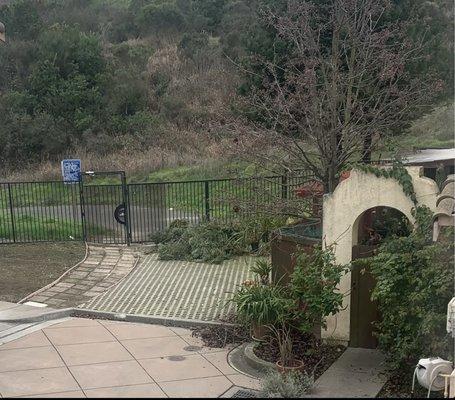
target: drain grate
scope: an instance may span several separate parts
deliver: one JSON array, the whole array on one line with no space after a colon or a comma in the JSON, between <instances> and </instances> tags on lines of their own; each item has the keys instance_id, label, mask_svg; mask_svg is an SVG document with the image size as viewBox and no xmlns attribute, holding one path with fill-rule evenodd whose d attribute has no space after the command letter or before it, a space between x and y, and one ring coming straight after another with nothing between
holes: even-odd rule
<instances>
[{"instance_id":1,"label":"drain grate","mask_svg":"<svg viewBox=\"0 0 455 400\"><path fill-rule=\"evenodd\" d=\"M257 396L255 392L249 390L241 389L239 390L238 390L230 397L233 398L257 398Z\"/></svg>"}]
</instances>

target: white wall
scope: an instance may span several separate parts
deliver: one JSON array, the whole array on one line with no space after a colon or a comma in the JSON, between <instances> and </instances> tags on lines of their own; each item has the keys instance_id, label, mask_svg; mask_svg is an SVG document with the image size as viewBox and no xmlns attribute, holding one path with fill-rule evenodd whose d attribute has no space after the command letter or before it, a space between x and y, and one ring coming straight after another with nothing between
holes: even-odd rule
<instances>
[{"instance_id":1,"label":"white wall","mask_svg":"<svg viewBox=\"0 0 455 400\"><path fill-rule=\"evenodd\" d=\"M392 207L402 212L413 222L411 211L415 204L405 195L400 184L396 180L389 178L379 178L372 174L367 174L353 169L349 178L340 183L332 194L324 195L323 208L323 243L328 245L336 243L335 252L337 263L348 264L351 260L353 241L357 236L356 230L359 216L368 209L380 206ZM327 317L327 329L322 331L322 337L345 342L349 341L350 309L350 296L351 276L350 272L342 278L339 289L345 295L343 303L343 310L336 315ZM436 198L438 191L437 184L431 179L420 176L421 167L406 167L412 178L418 203L426 205L434 211L436 203Z\"/></svg>"}]
</instances>

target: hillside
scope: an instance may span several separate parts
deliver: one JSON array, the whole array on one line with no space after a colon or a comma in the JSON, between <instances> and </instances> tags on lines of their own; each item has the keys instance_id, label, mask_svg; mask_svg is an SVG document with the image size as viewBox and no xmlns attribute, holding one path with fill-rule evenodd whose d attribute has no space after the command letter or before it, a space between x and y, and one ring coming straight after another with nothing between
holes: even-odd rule
<instances>
[{"instance_id":1,"label":"hillside","mask_svg":"<svg viewBox=\"0 0 455 400\"><path fill-rule=\"evenodd\" d=\"M237 99L259 82L257 77L249 78L243 72L244 56L252 51L271 57L271 32L259 25L257 9L262 4L279 4L279 0L74 0L1 0L0 5L0 20L6 24L8 43L0 48L0 179L58 179L61 158L82 157L85 169L104 170L123 169L138 180L148 180L156 170L177 171L186 170L185 176L232 174L250 164L239 163L231 150L232 144L227 133L245 110L239 110ZM442 107L413 125L408 135L403 136L403 147L430 144L450 145L453 122L450 109ZM164 172L169 177L180 175Z\"/></svg>"},{"instance_id":2,"label":"hillside","mask_svg":"<svg viewBox=\"0 0 455 400\"><path fill-rule=\"evenodd\" d=\"M420 118L412 123L411 127L405 132L405 134L397 139L397 144L405 151L424 148L448 148L455 147L454 112L454 103L443 105L435 108L433 112Z\"/></svg>"},{"instance_id":3,"label":"hillside","mask_svg":"<svg viewBox=\"0 0 455 400\"><path fill-rule=\"evenodd\" d=\"M236 42L225 43L229 36L233 17L224 1L199 1L175 2L115 1L111 0L61 1L48 0L44 1L10 1L8 7L0 7L0 19L7 27L8 45L0 47L0 110L0 164L3 176L19 167L22 171L29 164L43 178L55 176L54 163L63 157L83 157L86 168L99 169L123 168L133 173L170 166L198 163L200 159L212 159L226 153L223 144L223 126L231 117L230 106L239 84L238 71L223 53L235 51Z\"/></svg>"}]
</instances>

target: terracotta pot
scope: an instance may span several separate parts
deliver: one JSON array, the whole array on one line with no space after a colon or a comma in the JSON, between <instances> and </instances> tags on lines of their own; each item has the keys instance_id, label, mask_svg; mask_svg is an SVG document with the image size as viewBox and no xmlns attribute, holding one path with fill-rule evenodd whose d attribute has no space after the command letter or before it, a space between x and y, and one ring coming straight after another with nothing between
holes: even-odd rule
<instances>
[{"instance_id":1,"label":"terracotta pot","mask_svg":"<svg viewBox=\"0 0 455 400\"><path fill-rule=\"evenodd\" d=\"M299 360L294 360L294 365L292 366L283 366L281 362L281 360L280 360L276 362L277 371L281 373L282 374L284 374L288 373L292 371L299 372L304 372L304 365L303 361Z\"/></svg>"},{"instance_id":2,"label":"terracotta pot","mask_svg":"<svg viewBox=\"0 0 455 400\"><path fill-rule=\"evenodd\" d=\"M343 171L340 176L340 182L342 182L344 180L349 178L350 176L351 171L349 170L345 170L347 171Z\"/></svg>"},{"instance_id":3,"label":"terracotta pot","mask_svg":"<svg viewBox=\"0 0 455 400\"><path fill-rule=\"evenodd\" d=\"M252 327L252 336L253 340L260 342L264 341L266 336L268 332L268 330L267 326L263 325L253 324Z\"/></svg>"}]
</instances>

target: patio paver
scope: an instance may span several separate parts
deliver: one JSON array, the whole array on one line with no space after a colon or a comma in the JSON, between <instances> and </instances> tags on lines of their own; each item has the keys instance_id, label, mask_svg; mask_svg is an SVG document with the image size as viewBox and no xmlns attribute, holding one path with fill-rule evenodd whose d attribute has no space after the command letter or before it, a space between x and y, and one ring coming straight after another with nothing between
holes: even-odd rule
<instances>
[{"instance_id":1,"label":"patio paver","mask_svg":"<svg viewBox=\"0 0 455 400\"><path fill-rule=\"evenodd\" d=\"M193 337L189 329L134 323L71 318L0 346L0 397L120 397L219 397L235 385L250 388L257 388L258 382L231 369L227 361L228 350L204 347L200 339Z\"/></svg>"},{"instance_id":2,"label":"patio paver","mask_svg":"<svg viewBox=\"0 0 455 400\"><path fill-rule=\"evenodd\" d=\"M384 385L387 379L385 372L386 368L384 356L376 349L352 348L348 347L345 351L319 378L315 383L314 387L306 397L315 398L323 398L327 397L338 398L375 398Z\"/></svg>"},{"instance_id":3,"label":"patio paver","mask_svg":"<svg viewBox=\"0 0 455 400\"><path fill-rule=\"evenodd\" d=\"M85 390L87 397L94 398L98 397L105 398L118 398L122 397L135 398L166 398L167 396L157 384L154 383L150 384L146 384L129 386L125 386L93 389Z\"/></svg>"}]
</instances>

